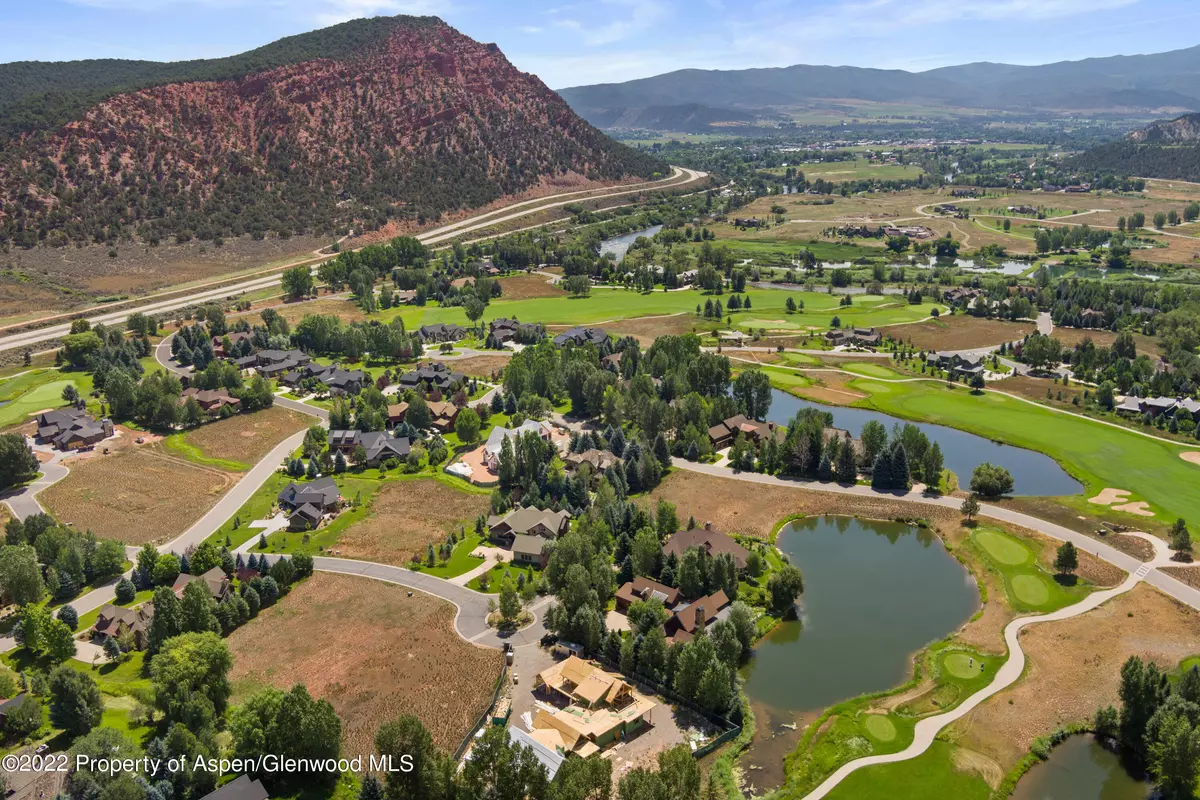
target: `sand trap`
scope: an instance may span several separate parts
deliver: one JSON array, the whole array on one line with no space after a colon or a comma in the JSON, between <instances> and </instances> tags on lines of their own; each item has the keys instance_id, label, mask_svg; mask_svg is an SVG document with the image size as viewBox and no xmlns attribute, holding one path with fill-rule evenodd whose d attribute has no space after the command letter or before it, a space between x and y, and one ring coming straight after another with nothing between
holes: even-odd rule
<instances>
[{"instance_id":1,"label":"sand trap","mask_svg":"<svg viewBox=\"0 0 1200 800\"><path fill-rule=\"evenodd\" d=\"M1114 503L1127 501L1130 493L1128 490L1122 490L1114 488L1105 488L1102 492L1088 500L1089 503L1101 505L1110 505Z\"/></svg>"},{"instance_id":2,"label":"sand trap","mask_svg":"<svg viewBox=\"0 0 1200 800\"><path fill-rule=\"evenodd\" d=\"M1118 506L1112 506L1113 510L1121 511L1139 516L1148 517L1153 517L1154 515L1148 508L1147 502L1134 502Z\"/></svg>"},{"instance_id":3,"label":"sand trap","mask_svg":"<svg viewBox=\"0 0 1200 800\"><path fill-rule=\"evenodd\" d=\"M1190 451L1185 451L1180 453L1180 457L1184 460L1190 463L1200 465L1200 450L1194 450Z\"/></svg>"}]
</instances>

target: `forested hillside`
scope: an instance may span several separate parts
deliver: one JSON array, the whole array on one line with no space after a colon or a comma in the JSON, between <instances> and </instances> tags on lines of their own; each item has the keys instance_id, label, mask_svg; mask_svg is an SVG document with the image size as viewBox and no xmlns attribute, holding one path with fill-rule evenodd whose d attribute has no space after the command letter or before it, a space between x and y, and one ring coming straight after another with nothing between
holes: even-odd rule
<instances>
[{"instance_id":1,"label":"forested hillside","mask_svg":"<svg viewBox=\"0 0 1200 800\"><path fill-rule=\"evenodd\" d=\"M289 39L228 59L170 64L101 61L66 64L15 64L0 70L0 96L16 98L4 108L2 120L14 133L0 134L0 242L25 247L139 239L149 242L305 232L324 235L348 228L373 229L394 218L428 221L445 212L476 207L542 184L649 178L668 169L661 161L613 142L576 115L535 76L517 71L496 47L475 42L435 18L394 17L355 22Z\"/></svg>"},{"instance_id":2,"label":"forested hillside","mask_svg":"<svg viewBox=\"0 0 1200 800\"><path fill-rule=\"evenodd\" d=\"M1200 114L1188 114L1169 121L1158 122L1132 133L1125 139L1092 148L1074 159L1073 164L1077 169L1120 175L1195 181L1200 181Z\"/></svg>"}]
</instances>

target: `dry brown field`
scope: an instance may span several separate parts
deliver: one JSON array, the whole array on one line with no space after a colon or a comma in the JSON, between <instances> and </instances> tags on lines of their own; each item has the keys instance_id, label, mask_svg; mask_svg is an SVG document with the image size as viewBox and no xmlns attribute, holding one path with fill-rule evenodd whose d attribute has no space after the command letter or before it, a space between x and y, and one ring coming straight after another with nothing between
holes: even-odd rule
<instances>
[{"instance_id":1,"label":"dry brown field","mask_svg":"<svg viewBox=\"0 0 1200 800\"><path fill-rule=\"evenodd\" d=\"M498 281L502 289L502 299L509 300L516 300L546 297L565 297L565 292L551 284L546 276L535 274L524 274L508 277L501 277Z\"/></svg>"},{"instance_id":2,"label":"dry brown field","mask_svg":"<svg viewBox=\"0 0 1200 800\"><path fill-rule=\"evenodd\" d=\"M43 506L58 520L72 523L81 530L91 529L98 537L111 538L132 545L169 540L179 535L200 518L236 481L236 475L165 454L158 444L119 451L106 456L98 452L67 461L71 474L37 495Z\"/></svg>"},{"instance_id":3,"label":"dry brown field","mask_svg":"<svg viewBox=\"0 0 1200 800\"><path fill-rule=\"evenodd\" d=\"M884 327L880 331L920 350L958 350L994 346L1004 343L1016 341L1037 330L1033 322L1009 322L957 314L943 316L937 319L905 325Z\"/></svg>"},{"instance_id":4,"label":"dry brown field","mask_svg":"<svg viewBox=\"0 0 1200 800\"><path fill-rule=\"evenodd\" d=\"M277 406L256 412L238 415L202 426L185 434L185 442L198 447L205 457L240 462L249 466L257 463L284 439L316 422L315 418Z\"/></svg>"},{"instance_id":5,"label":"dry brown field","mask_svg":"<svg viewBox=\"0 0 1200 800\"><path fill-rule=\"evenodd\" d=\"M365 320L366 316L356 304L348 297L334 296L323 296L316 299L302 302L283 303L273 305L279 314L293 326L306 316L311 315L331 315L336 316L344 323L356 322ZM251 316L257 317L261 313L261 309L251 312Z\"/></svg>"},{"instance_id":6,"label":"dry brown field","mask_svg":"<svg viewBox=\"0 0 1200 800\"><path fill-rule=\"evenodd\" d=\"M501 370L506 367L510 360L511 351L509 355L480 355L457 359L451 359L444 362L454 370L469 375L490 379L493 373Z\"/></svg>"},{"instance_id":7,"label":"dry brown field","mask_svg":"<svg viewBox=\"0 0 1200 800\"><path fill-rule=\"evenodd\" d=\"M374 737L381 724L405 714L415 714L429 731L438 747L453 752L488 705L503 662L501 651L479 647L463 641L453 629L454 605L417 591L410 597L402 587L355 576L318 573L294 588L284 599L229 635L228 642L235 660L231 673L237 703L266 684L286 690L303 683L313 696L329 701L343 721L343 755L368 755L374 751Z\"/></svg>"},{"instance_id":8,"label":"dry brown field","mask_svg":"<svg viewBox=\"0 0 1200 800\"><path fill-rule=\"evenodd\" d=\"M410 479L385 483L372 500L368 516L348 527L338 538L337 548L340 556L402 566L407 565L413 553L424 557L427 545L442 542L448 533L462 525L471 530L476 517L490 508L489 495L458 491L434 479Z\"/></svg>"},{"instance_id":9,"label":"dry brown field","mask_svg":"<svg viewBox=\"0 0 1200 800\"><path fill-rule=\"evenodd\" d=\"M628 319L614 323L607 329L610 334L617 337L629 335L635 337L641 345L648 347L659 336L690 333L697 329L697 318L690 314L679 314L681 315L658 316Z\"/></svg>"}]
</instances>

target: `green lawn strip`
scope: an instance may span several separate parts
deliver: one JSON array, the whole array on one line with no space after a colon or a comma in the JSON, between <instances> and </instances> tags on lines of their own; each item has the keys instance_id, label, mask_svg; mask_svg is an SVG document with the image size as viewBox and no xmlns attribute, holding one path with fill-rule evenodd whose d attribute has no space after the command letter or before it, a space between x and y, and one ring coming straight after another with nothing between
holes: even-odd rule
<instances>
[{"instance_id":1,"label":"green lawn strip","mask_svg":"<svg viewBox=\"0 0 1200 800\"><path fill-rule=\"evenodd\" d=\"M150 600L153 595L153 589L137 591L134 598L130 603L119 603L114 598L113 605L134 608ZM98 608L83 614L79 616L78 631L84 631L94 626L102 609Z\"/></svg>"},{"instance_id":2,"label":"green lawn strip","mask_svg":"<svg viewBox=\"0 0 1200 800\"><path fill-rule=\"evenodd\" d=\"M231 549L239 546L252 538L256 538L263 531L249 527L249 523L269 517L278 495L293 479L283 473L277 472L269 477L259 489L243 505L236 513L206 539L221 547L229 540Z\"/></svg>"},{"instance_id":3,"label":"green lawn strip","mask_svg":"<svg viewBox=\"0 0 1200 800\"><path fill-rule=\"evenodd\" d=\"M968 389L927 382L891 383L857 378L850 386L869 395L854 404L913 420L947 425L982 435L993 440L1042 452L1055 459L1071 474L1085 484L1086 494L1071 505L1085 511L1087 498L1107 487L1129 490L1133 500L1145 500L1164 520L1200 518L1200 493L1193 491L1200 469L1178 457L1183 448L1066 413L1059 413L994 392L972 395ZM1107 507L1092 505L1090 512L1108 511Z\"/></svg>"},{"instance_id":4,"label":"green lawn strip","mask_svg":"<svg viewBox=\"0 0 1200 800\"><path fill-rule=\"evenodd\" d=\"M927 800L931 798L953 798L957 800L988 800L991 796L991 790L987 783L975 773L960 771L953 763L954 745L938 740L922 755L910 760L889 764L871 766L853 772L826 796L836 800Z\"/></svg>"},{"instance_id":5,"label":"green lawn strip","mask_svg":"<svg viewBox=\"0 0 1200 800\"><path fill-rule=\"evenodd\" d=\"M536 585L541 575L541 570L529 564L513 564L505 563L496 565L487 571L489 582L487 590L481 589L478 576L469 581L466 587L490 594L499 594L501 583L506 571L515 583L519 576L524 574L526 586L531 581Z\"/></svg>"},{"instance_id":6,"label":"green lawn strip","mask_svg":"<svg viewBox=\"0 0 1200 800\"><path fill-rule=\"evenodd\" d=\"M173 453L194 463L213 467L231 472L247 472L251 466L237 461L206 456L200 448L186 438L190 435L186 432L169 435L162 440L165 448Z\"/></svg>"},{"instance_id":7,"label":"green lawn strip","mask_svg":"<svg viewBox=\"0 0 1200 800\"><path fill-rule=\"evenodd\" d=\"M1033 550L1017 537L994 528L978 527L970 535L968 543L986 566L1003 577L1010 604L1017 612L1050 612L1078 602L1094 588L1081 580L1077 585L1064 585L1038 563Z\"/></svg>"},{"instance_id":8,"label":"green lawn strip","mask_svg":"<svg viewBox=\"0 0 1200 800\"><path fill-rule=\"evenodd\" d=\"M761 368L768 377L774 387L793 394L792 389L809 387L813 385L813 380L801 373L772 367L764 364ZM734 371L742 371L740 367Z\"/></svg>"},{"instance_id":9,"label":"green lawn strip","mask_svg":"<svg viewBox=\"0 0 1200 800\"><path fill-rule=\"evenodd\" d=\"M786 364L796 366L819 366L821 363L818 358L809 354L795 353L785 351L777 354Z\"/></svg>"},{"instance_id":10,"label":"green lawn strip","mask_svg":"<svg viewBox=\"0 0 1200 800\"><path fill-rule=\"evenodd\" d=\"M889 368L878 364L870 363L864 363L850 362L839 365L840 369L867 377L870 377L889 380L894 380L902 377L900 374Z\"/></svg>"},{"instance_id":11,"label":"green lawn strip","mask_svg":"<svg viewBox=\"0 0 1200 800\"><path fill-rule=\"evenodd\" d=\"M409 565L410 569L444 579L448 579L466 573L482 564L485 559L470 555L483 541L483 537L472 533L456 543L449 559L431 566L423 564L417 565Z\"/></svg>"}]
</instances>

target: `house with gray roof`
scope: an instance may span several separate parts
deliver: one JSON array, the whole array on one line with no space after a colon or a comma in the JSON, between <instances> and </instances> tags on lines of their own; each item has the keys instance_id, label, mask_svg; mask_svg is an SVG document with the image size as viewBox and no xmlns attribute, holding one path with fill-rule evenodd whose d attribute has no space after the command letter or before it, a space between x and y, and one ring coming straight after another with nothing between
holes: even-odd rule
<instances>
[{"instance_id":1,"label":"house with gray roof","mask_svg":"<svg viewBox=\"0 0 1200 800\"><path fill-rule=\"evenodd\" d=\"M571 517L567 511L542 510L535 507L518 507L503 515L491 515L488 519L489 536L495 541L511 545L516 535L531 535L553 540L566 533L569 527Z\"/></svg>"}]
</instances>

